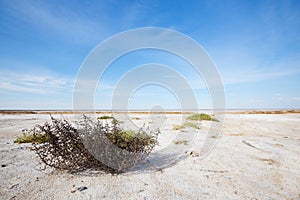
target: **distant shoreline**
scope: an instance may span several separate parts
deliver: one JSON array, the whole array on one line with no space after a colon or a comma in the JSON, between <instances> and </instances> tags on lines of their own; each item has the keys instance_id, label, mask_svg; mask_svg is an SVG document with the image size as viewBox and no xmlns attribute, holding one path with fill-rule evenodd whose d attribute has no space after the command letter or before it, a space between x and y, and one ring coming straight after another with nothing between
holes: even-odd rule
<instances>
[{"instance_id":1,"label":"distant shoreline","mask_svg":"<svg viewBox=\"0 0 300 200\"><path fill-rule=\"evenodd\" d=\"M182 111L178 110L154 111L140 110L132 110L126 111L122 110L118 111L101 110L91 111L81 111L75 110L77 111L69 110L0 110L0 114L16 114L14 115L21 114L96 114L123 114L127 113L134 114L191 114L201 112L211 112L214 110L208 109L201 109L197 110L186 110ZM273 110L263 109L259 110L251 109L247 110L237 109L228 109L224 111L217 110L218 115L219 114L287 114L300 113L300 109L295 109Z\"/></svg>"}]
</instances>

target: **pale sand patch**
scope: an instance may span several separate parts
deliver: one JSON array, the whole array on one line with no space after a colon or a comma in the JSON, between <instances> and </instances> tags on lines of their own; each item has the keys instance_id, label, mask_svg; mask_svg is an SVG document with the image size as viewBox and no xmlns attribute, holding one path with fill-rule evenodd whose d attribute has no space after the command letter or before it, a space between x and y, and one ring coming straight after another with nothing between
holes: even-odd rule
<instances>
[{"instance_id":1,"label":"pale sand patch","mask_svg":"<svg viewBox=\"0 0 300 200\"><path fill-rule=\"evenodd\" d=\"M190 156L173 165L161 170L147 172L142 169L119 175L104 174L99 172L89 172L73 174L48 168L44 170L38 159L30 149L31 144L14 144L13 141L23 128L31 128L36 124L41 124L50 120L49 115L37 114L0 115L0 155L1 159L0 178L0 195L3 200L12 198L21 199L121 199L225 199L300 199L300 162L299 158L300 152L300 114L271 114L267 115L261 114L226 114L223 130L223 134L214 150L204 159L197 157ZM206 131L212 122L201 122L199 130L192 130L188 129L184 132L177 130L172 130L173 125L182 123L181 115L175 114L167 114L159 140L161 145L157 147L156 152L170 145L176 134L188 135L190 131L197 131L197 139L191 149L200 153L202 143L205 138ZM131 114L133 121L139 126L151 121L148 114ZM154 151L151 159L159 164L165 161L156 159ZM72 116L66 115L67 118L72 120Z\"/></svg>"}]
</instances>

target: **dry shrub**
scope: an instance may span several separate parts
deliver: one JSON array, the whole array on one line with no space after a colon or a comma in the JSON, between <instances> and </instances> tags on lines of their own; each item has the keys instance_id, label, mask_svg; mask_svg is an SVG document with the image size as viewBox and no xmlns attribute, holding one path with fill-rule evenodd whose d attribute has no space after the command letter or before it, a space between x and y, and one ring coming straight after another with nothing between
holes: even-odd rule
<instances>
[{"instance_id":1,"label":"dry shrub","mask_svg":"<svg viewBox=\"0 0 300 200\"><path fill-rule=\"evenodd\" d=\"M59 120L51 117L52 123L46 123L43 125L38 125L32 130L33 136L37 138L43 135L48 138L48 141L44 143L33 142L34 150L45 164L58 169L73 171L83 170L89 168L96 168L108 172L116 173L117 172L122 172L131 167L135 166L137 162L143 160L153 149L157 142L157 137L159 133L159 130L147 133L142 128L137 131L125 131L120 128L117 121L113 120L112 124L104 124L99 121L94 122L86 116L84 116L82 121L77 124L79 128L75 128L71 123L64 119Z\"/></svg>"}]
</instances>

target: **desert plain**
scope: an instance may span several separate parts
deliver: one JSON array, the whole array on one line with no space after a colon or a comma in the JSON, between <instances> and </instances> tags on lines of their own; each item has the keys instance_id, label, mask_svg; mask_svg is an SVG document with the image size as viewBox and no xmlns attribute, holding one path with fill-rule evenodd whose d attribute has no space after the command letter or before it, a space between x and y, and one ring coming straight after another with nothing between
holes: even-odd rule
<instances>
[{"instance_id":1,"label":"desert plain","mask_svg":"<svg viewBox=\"0 0 300 200\"><path fill-rule=\"evenodd\" d=\"M186 122L187 113L166 113L162 115L161 133L159 137L159 144L146 159L150 167L142 164L131 170L120 174L110 174L95 170L88 170L77 173L72 173L47 167L39 159L32 149L32 144L18 144L13 141L20 135L23 129L31 129L37 124L41 124L50 120L49 113L4 113L0 114L0 193L1 199L300 199L300 114L296 112L228 112L213 116L218 119L223 119L222 122L204 121L197 123L197 127L173 128ZM210 128L218 125L223 124L220 134L215 138L216 144L208 154L204 156L202 146L208 135ZM150 125L155 115L133 112L129 116L136 126ZM174 152L181 152L177 160L168 161L168 155L172 156ZM63 115L71 121L75 119L69 112ZM193 140L180 143L175 141L182 141L193 134ZM52 113L52 116L59 118L61 113ZM160 156L161 152L164 152L164 156Z\"/></svg>"}]
</instances>

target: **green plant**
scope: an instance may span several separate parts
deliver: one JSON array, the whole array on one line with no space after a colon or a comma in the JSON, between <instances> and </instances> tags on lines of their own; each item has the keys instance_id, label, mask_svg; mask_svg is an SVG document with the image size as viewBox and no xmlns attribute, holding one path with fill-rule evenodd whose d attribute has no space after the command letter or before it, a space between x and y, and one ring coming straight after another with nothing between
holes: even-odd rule
<instances>
[{"instance_id":1,"label":"green plant","mask_svg":"<svg viewBox=\"0 0 300 200\"><path fill-rule=\"evenodd\" d=\"M13 142L15 143L19 143L17 144L24 143L36 143L40 144L43 143L48 142L49 138L44 134L40 134L36 136L33 135L32 132L23 131L22 134L22 136L17 137L17 139Z\"/></svg>"},{"instance_id":2,"label":"green plant","mask_svg":"<svg viewBox=\"0 0 300 200\"><path fill-rule=\"evenodd\" d=\"M154 145L158 143L157 142L152 136L146 134L144 131L140 130L134 131L136 130L118 130L120 131L111 132L111 133L107 135L109 139L109 140L122 149L124 149L133 152L137 152L142 151L143 148L150 145Z\"/></svg>"},{"instance_id":3,"label":"green plant","mask_svg":"<svg viewBox=\"0 0 300 200\"><path fill-rule=\"evenodd\" d=\"M114 119L114 117L110 116L109 116L103 115L105 116L101 116L96 119L100 119L98 120L106 119Z\"/></svg>"},{"instance_id":4,"label":"green plant","mask_svg":"<svg viewBox=\"0 0 300 200\"><path fill-rule=\"evenodd\" d=\"M213 121L218 122L220 121L215 118L207 114L201 113L199 114L195 114L188 117L187 116L187 120L201 121L202 120Z\"/></svg>"},{"instance_id":5,"label":"green plant","mask_svg":"<svg viewBox=\"0 0 300 200\"><path fill-rule=\"evenodd\" d=\"M184 125L186 127L191 127L196 129L200 129L197 125L197 124L190 122L185 122Z\"/></svg>"}]
</instances>

